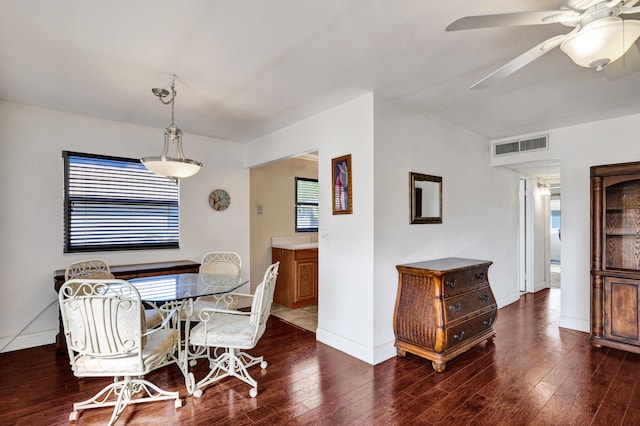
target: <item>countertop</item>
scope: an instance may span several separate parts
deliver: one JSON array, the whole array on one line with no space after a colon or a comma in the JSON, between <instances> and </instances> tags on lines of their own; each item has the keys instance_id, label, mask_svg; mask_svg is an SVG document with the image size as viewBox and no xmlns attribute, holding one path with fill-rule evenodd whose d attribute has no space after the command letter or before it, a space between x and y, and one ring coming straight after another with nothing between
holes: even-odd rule
<instances>
[{"instance_id":1,"label":"countertop","mask_svg":"<svg viewBox=\"0 0 640 426\"><path fill-rule=\"evenodd\" d=\"M318 242L311 241L311 236L292 236L288 237L271 237L271 244L272 248L277 248L291 250L318 249Z\"/></svg>"},{"instance_id":2,"label":"countertop","mask_svg":"<svg viewBox=\"0 0 640 426\"><path fill-rule=\"evenodd\" d=\"M271 248L277 248L291 250L315 249L319 248L318 247L318 242L310 242L308 243L273 243Z\"/></svg>"}]
</instances>

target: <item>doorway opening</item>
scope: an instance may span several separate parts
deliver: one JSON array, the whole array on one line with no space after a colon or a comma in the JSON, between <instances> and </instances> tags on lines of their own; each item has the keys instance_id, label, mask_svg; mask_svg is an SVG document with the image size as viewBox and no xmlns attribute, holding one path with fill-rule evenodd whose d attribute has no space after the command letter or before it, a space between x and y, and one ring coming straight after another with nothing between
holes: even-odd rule
<instances>
[{"instance_id":1,"label":"doorway opening","mask_svg":"<svg viewBox=\"0 0 640 426\"><path fill-rule=\"evenodd\" d=\"M307 153L271 162L250 168L250 229L251 283L259 283L265 270L274 260L272 254L272 237L300 238L304 237L305 242L313 243L318 241L318 232L300 231L296 225L300 218L297 214L298 179L307 180L318 179L318 153ZM271 314L301 328L315 332L317 328L318 306L293 309L274 303L271 309ZM281 264L281 277L283 269Z\"/></svg>"},{"instance_id":2,"label":"doorway opening","mask_svg":"<svg viewBox=\"0 0 640 426\"><path fill-rule=\"evenodd\" d=\"M561 288L561 205L560 182L550 184L549 213L549 217L550 225L549 229L550 251L550 288Z\"/></svg>"},{"instance_id":3,"label":"doorway opening","mask_svg":"<svg viewBox=\"0 0 640 426\"><path fill-rule=\"evenodd\" d=\"M519 233L518 256L518 290L522 293L532 293L547 288L560 288L561 276L561 252L560 199L561 193L559 165L548 165L536 164L535 168L530 166L524 170L518 170L522 173L519 183Z\"/></svg>"}]
</instances>

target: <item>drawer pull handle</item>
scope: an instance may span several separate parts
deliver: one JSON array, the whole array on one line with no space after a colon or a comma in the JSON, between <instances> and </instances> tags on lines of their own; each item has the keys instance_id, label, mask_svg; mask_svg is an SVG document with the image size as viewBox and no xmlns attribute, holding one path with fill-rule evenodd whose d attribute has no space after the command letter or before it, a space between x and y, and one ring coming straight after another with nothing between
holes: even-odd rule
<instances>
[{"instance_id":1,"label":"drawer pull handle","mask_svg":"<svg viewBox=\"0 0 640 426\"><path fill-rule=\"evenodd\" d=\"M462 340L464 335L464 331L461 331L460 334L457 334L453 336L453 338L459 341L461 341Z\"/></svg>"},{"instance_id":2,"label":"drawer pull handle","mask_svg":"<svg viewBox=\"0 0 640 426\"><path fill-rule=\"evenodd\" d=\"M492 326L494 319L493 317L489 318L488 320L484 320L483 322L485 326L490 327Z\"/></svg>"},{"instance_id":3,"label":"drawer pull handle","mask_svg":"<svg viewBox=\"0 0 640 426\"><path fill-rule=\"evenodd\" d=\"M489 298L490 298L488 294L484 294L479 296L479 299L485 302L489 300Z\"/></svg>"},{"instance_id":4,"label":"drawer pull handle","mask_svg":"<svg viewBox=\"0 0 640 426\"><path fill-rule=\"evenodd\" d=\"M450 288L454 288L456 285L456 279L452 279L454 280L448 280L446 281L446 285L452 287Z\"/></svg>"},{"instance_id":5,"label":"drawer pull handle","mask_svg":"<svg viewBox=\"0 0 640 426\"><path fill-rule=\"evenodd\" d=\"M475 275L476 279L481 280L483 280L485 276L484 272L480 272L482 273L476 273Z\"/></svg>"},{"instance_id":6,"label":"drawer pull handle","mask_svg":"<svg viewBox=\"0 0 640 426\"><path fill-rule=\"evenodd\" d=\"M449 306L450 310L453 312L460 312L462 308L462 306L460 302L459 302L454 305Z\"/></svg>"}]
</instances>

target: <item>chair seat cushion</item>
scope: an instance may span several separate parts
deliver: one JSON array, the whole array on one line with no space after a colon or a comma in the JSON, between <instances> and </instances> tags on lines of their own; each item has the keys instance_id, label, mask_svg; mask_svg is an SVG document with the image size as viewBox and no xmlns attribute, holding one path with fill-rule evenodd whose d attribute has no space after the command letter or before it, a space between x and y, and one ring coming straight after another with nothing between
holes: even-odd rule
<instances>
[{"instance_id":1,"label":"chair seat cushion","mask_svg":"<svg viewBox=\"0 0 640 426\"><path fill-rule=\"evenodd\" d=\"M149 328L154 328L162 323L163 319L162 315L158 309L152 308L148 308L144 310L146 327Z\"/></svg>"},{"instance_id":2,"label":"chair seat cushion","mask_svg":"<svg viewBox=\"0 0 640 426\"><path fill-rule=\"evenodd\" d=\"M135 375L143 375L152 370L164 362L166 355L174 351L178 340L178 331L174 329L163 330L165 329L154 332L147 336L147 340L142 351L142 365L141 365L137 354L110 358L99 357L95 357L87 355L80 355L76 360L76 367L75 374L81 376L85 375L92 376Z\"/></svg>"},{"instance_id":3,"label":"chair seat cushion","mask_svg":"<svg viewBox=\"0 0 640 426\"><path fill-rule=\"evenodd\" d=\"M181 310L181 319L186 320L189 316L192 321L199 321L201 311L204 309L214 309L218 308L227 309L231 309L235 302L235 297L231 295L222 295L218 297L213 296L200 298L193 303L193 307L191 315L184 309Z\"/></svg>"},{"instance_id":4,"label":"chair seat cushion","mask_svg":"<svg viewBox=\"0 0 640 426\"><path fill-rule=\"evenodd\" d=\"M190 332L190 344L198 346L221 347L228 347L242 349L251 349L264 332L265 327L263 326L256 330L256 326L250 324L250 317L247 315L240 315L216 313L212 315L208 321L198 323Z\"/></svg>"}]
</instances>

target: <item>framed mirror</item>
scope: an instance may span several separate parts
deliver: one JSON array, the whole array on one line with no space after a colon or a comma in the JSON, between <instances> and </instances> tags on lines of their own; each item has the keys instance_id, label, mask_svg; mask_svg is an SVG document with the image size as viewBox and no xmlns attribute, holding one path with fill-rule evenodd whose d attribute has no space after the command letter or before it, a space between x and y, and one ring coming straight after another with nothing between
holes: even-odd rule
<instances>
[{"instance_id":1,"label":"framed mirror","mask_svg":"<svg viewBox=\"0 0 640 426\"><path fill-rule=\"evenodd\" d=\"M442 223L442 177L410 172L410 224L429 224Z\"/></svg>"}]
</instances>

